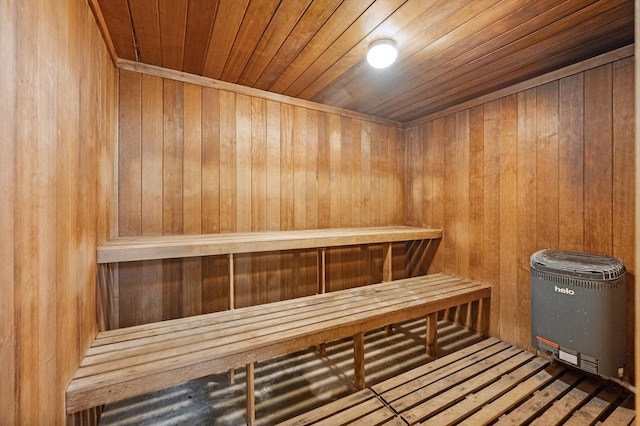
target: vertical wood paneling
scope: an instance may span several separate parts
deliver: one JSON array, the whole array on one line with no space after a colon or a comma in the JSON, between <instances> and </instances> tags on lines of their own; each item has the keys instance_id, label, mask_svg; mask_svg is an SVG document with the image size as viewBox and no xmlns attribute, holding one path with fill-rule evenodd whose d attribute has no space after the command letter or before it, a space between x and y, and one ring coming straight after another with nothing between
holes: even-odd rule
<instances>
[{"instance_id":1,"label":"vertical wood paneling","mask_svg":"<svg viewBox=\"0 0 640 426\"><path fill-rule=\"evenodd\" d=\"M215 233L220 231L220 196L221 186L220 171L221 167L220 114L220 90L202 87L201 98L201 112L202 160L201 171L202 211L201 216L203 233ZM213 312L228 309L229 305L228 283L228 263L225 257L218 256L202 258L202 312Z\"/></svg>"},{"instance_id":2,"label":"vertical wood paneling","mask_svg":"<svg viewBox=\"0 0 640 426\"><path fill-rule=\"evenodd\" d=\"M281 163L280 152L281 114L279 103L271 101L267 101L267 212L267 230L280 230L281 223L280 204L280 188L281 184L280 161Z\"/></svg>"},{"instance_id":3,"label":"vertical wood paneling","mask_svg":"<svg viewBox=\"0 0 640 426\"><path fill-rule=\"evenodd\" d=\"M220 93L217 89L203 88L201 96L202 120L201 127L202 137L202 207L203 211L202 218L202 229L204 233L215 233L220 231L220 162L221 158L220 145Z\"/></svg>"},{"instance_id":4,"label":"vertical wood paneling","mask_svg":"<svg viewBox=\"0 0 640 426\"><path fill-rule=\"evenodd\" d=\"M293 186L292 190L293 196L293 229L306 229L307 225L307 186L306 182L307 174L307 152L306 148L307 140L307 116L306 109L298 107L294 107L293 112L292 156L292 180Z\"/></svg>"},{"instance_id":5,"label":"vertical wood paneling","mask_svg":"<svg viewBox=\"0 0 640 426\"><path fill-rule=\"evenodd\" d=\"M519 299L517 305L519 313L519 336L518 341L520 346L532 349L529 339L530 333L530 289L530 280L529 261L531 254L535 252L538 246L536 232L537 224L536 183L537 161L536 149L537 109L536 89L532 88L526 91L518 93L518 158L517 171L518 175L517 192L517 261L518 265L517 276L517 283Z\"/></svg>"},{"instance_id":6,"label":"vertical wood paneling","mask_svg":"<svg viewBox=\"0 0 640 426\"><path fill-rule=\"evenodd\" d=\"M306 140L307 140L306 147L302 146L306 151L306 229L315 229L319 228L319 184L318 180L319 168L319 121L318 112L313 110L307 110L307 120L306 125L307 129Z\"/></svg>"},{"instance_id":7,"label":"vertical wood paneling","mask_svg":"<svg viewBox=\"0 0 640 426\"><path fill-rule=\"evenodd\" d=\"M424 146L422 138L422 130L424 126L417 126L408 130L406 134L407 142L407 155L410 160L407 170L407 176L405 184L407 193L412 195L407 197L407 202L404 207L405 211L405 216L407 223L417 227L423 219L422 208L423 203L428 203L429 195L422 185L422 180L420 177L424 175L422 168L426 156L422 155L422 147Z\"/></svg>"},{"instance_id":8,"label":"vertical wood paneling","mask_svg":"<svg viewBox=\"0 0 640 426\"><path fill-rule=\"evenodd\" d=\"M188 234L198 234L202 232L202 128L201 122L202 94L200 87L190 84L184 84L183 130L183 201L183 233ZM183 274L182 291L184 311L184 316L202 314L202 258L197 258L183 259Z\"/></svg>"},{"instance_id":9,"label":"vertical wood paneling","mask_svg":"<svg viewBox=\"0 0 640 426\"><path fill-rule=\"evenodd\" d=\"M406 220L412 224L424 223L444 227L444 238L437 251L444 261L434 258L430 270L444 270L493 284L490 333L526 349L532 349L530 331L529 260L532 253L543 248L592 252L619 256L628 268L633 268L634 244L634 166L635 145L633 139L633 65L631 59L625 59L486 103L466 111L437 119L406 130L407 158L406 187ZM630 321L628 335L631 340L634 325ZM469 264L468 273L464 271L467 256ZM633 292L630 288L629 300L633 300ZM634 271L630 269L630 277L633 282ZM629 346L629 360L634 350Z\"/></svg>"},{"instance_id":10,"label":"vertical wood paneling","mask_svg":"<svg viewBox=\"0 0 640 426\"><path fill-rule=\"evenodd\" d=\"M483 233L484 213L484 139L483 122L484 110L482 106L470 109L469 114L469 202L470 206L469 211L470 216L469 247L469 276L473 279L482 279L483 275L484 258L484 237Z\"/></svg>"},{"instance_id":11,"label":"vertical wood paneling","mask_svg":"<svg viewBox=\"0 0 640 426\"><path fill-rule=\"evenodd\" d=\"M251 181L252 171L251 140L252 123L251 98L245 95L236 95L236 116L235 155L236 161L235 172L236 190L235 194L236 202L236 230L242 232L251 231L252 227L251 221L252 213ZM236 307L246 306L252 304L251 299L252 292L251 279L251 262L252 258L250 254L234 256L235 263L234 267L235 275Z\"/></svg>"},{"instance_id":12,"label":"vertical wood paneling","mask_svg":"<svg viewBox=\"0 0 640 426\"><path fill-rule=\"evenodd\" d=\"M629 205L629 200L633 200L637 195L636 186L630 184L631 178L635 173L635 161L637 146L635 141L634 116L635 111L634 102L634 65L632 57L613 64L613 168L613 254L622 259L633 259L635 255L634 211ZM637 280L635 274L627 274L627 342L634 342L634 319L637 312L635 301L635 287ZM625 377L632 382L636 371L634 363L629 363L625 370ZM627 344L627 353L628 359L633 359L637 352L636 345ZM631 260L627 260L627 267L629 268Z\"/></svg>"},{"instance_id":13,"label":"vertical wood paneling","mask_svg":"<svg viewBox=\"0 0 640 426\"><path fill-rule=\"evenodd\" d=\"M352 167L351 160L351 150L352 146L351 135L351 119L344 117L340 117L340 140L341 142L339 158L337 158L336 170L341 179L338 188L338 203L339 207L336 211L340 219L337 223L342 227L348 227L352 225L351 178L350 168Z\"/></svg>"},{"instance_id":14,"label":"vertical wood paneling","mask_svg":"<svg viewBox=\"0 0 640 426\"><path fill-rule=\"evenodd\" d=\"M363 122L361 129L361 163L362 167L361 171L362 175L362 187L361 220L362 226L371 226L371 180L372 175L371 162L371 133L372 123L367 122ZM324 188L320 181L319 183L320 192ZM321 147L322 145L322 140L319 141Z\"/></svg>"},{"instance_id":15,"label":"vertical wood paneling","mask_svg":"<svg viewBox=\"0 0 640 426\"><path fill-rule=\"evenodd\" d=\"M404 129L396 128L390 128L389 131L392 136L390 143L390 151L391 155L395 155L395 167L394 174L391 178L393 182L392 189L392 193L394 197L394 205L404 205L405 194L404 185L404 178L406 175L406 145L404 141L405 135ZM392 208L392 222L395 224L405 224L404 211L400 209Z\"/></svg>"},{"instance_id":16,"label":"vertical wood paneling","mask_svg":"<svg viewBox=\"0 0 640 426\"><path fill-rule=\"evenodd\" d=\"M612 253L613 246L612 233L613 221L612 217L613 201L613 177L612 86L612 65L605 65L585 72L584 80L585 100L584 98L585 130L584 154L585 158L585 227L590 230L585 237L585 250L594 253Z\"/></svg>"},{"instance_id":17,"label":"vertical wood paneling","mask_svg":"<svg viewBox=\"0 0 640 426\"><path fill-rule=\"evenodd\" d=\"M341 122L340 117L334 114L329 114L329 191L330 203L329 207L330 213L330 227L341 227L340 207L341 185L341 149L342 145L341 132Z\"/></svg>"},{"instance_id":18,"label":"vertical wood paneling","mask_svg":"<svg viewBox=\"0 0 640 426\"><path fill-rule=\"evenodd\" d=\"M57 144L55 151L56 157L55 164L56 191L61 195L55 199L56 235L72 235L71 229L78 229L80 223L86 223L86 215L94 216L95 201L94 194L82 190L79 185L71 183L92 175L84 169L87 156L86 151L90 145L82 145L76 136L80 131L88 137L93 133L92 128L96 120L90 117L98 112L85 107L80 113L80 103L96 93L97 87L85 88L81 97L79 85L75 85L71 74L66 74L61 76L54 88L56 92L53 96L57 103L67 105L64 109L55 109L55 126L60 140L69 141L64 144ZM56 238L56 271L57 279L66 282L77 282L85 278L83 271L71 267L74 263L82 261L77 249L81 239L78 235L71 238ZM66 335L77 335L77 325L71 321L66 321L64 317L79 318L81 309L77 304L69 304L69 300L75 297L72 286L62 286L55 289L55 310L65 315L56 315L55 330L49 330L59 341ZM52 374L56 371L72 371L75 367L72 352L57 357L55 370L51 369ZM57 30L57 36L60 43L69 43L70 32L79 29L66 26ZM56 20L60 20L71 12L68 4L55 8ZM77 52L70 52L67 61L71 69L79 69ZM82 199L88 204L84 210L77 209L77 199ZM56 383L56 387L63 388L66 383ZM73 117L80 117L80 121L75 121ZM65 379L58 375L57 379Z\"/></svg>"},{"instance_id":19,"label":"vertical wood paneling","mask_svg":"<svg viewBox=\"0 0 640 426\"><path fill-rule=\"evenodd\" d=\"M122 115L122 132L133 132L122 139L123 146L119 160L124 167L121 171L121 235L232 232L394 224L404 223L404 131L380 124L278 102L156 77L125 72L122 87ZM156 261L120 265L120 326L228 308L228 258L210 257L201 259ZM312 250L235 256L236 307L310 294L316 291L316 254ZM377 263L381 258L378 249L344 248L329 251L329 288L334 289L369 283L381 278L366 267L372 258Z\"/></svg>"},{"instance_id":20,"label":"vertical wood paneling","mask_svg":"<svg viewBox=\"0 0 640 426\"><path fill-rule=\"evenodd\" d=\"M266 101L258 98L252 98L251 111L251 212L251 231L267 230L267 192L268 188L267 173L267 114Z\"/></svg>"},{"instance_id":21,"label":"vertical wood paneling","mask_svg":"<svg viewBox=\"0 0 640 426\"><path fill-rule=\"evenodd\" d=\"M444 118L444 170L443 202L447 207L444 211L444 216L443 227L447 233L447 238L443 240L442 249L444 257L444 272L457 276L458 271L457 228L457 202L456 191L458 183L458 174L460 171L460 167L447 167L447 165L458 161L457 154L458 141L457 136L456 115L450 115Z\"/></svg>"},{"instance_id":22,"label":"vertical wood paneling","mask_svg":"<svg viewBox=\"0 0 640 426\"><path fill-rule=\"evenodd\" d=\"M163 80L163 172L162 176L163 190L163 234L179 234L184 232L183 209L183 166L184 144L183 136L184 114L184 83L168 80ZM183 298L182 288L183 278L182 259L169 259L163 260L162 319L170 319L180 317L185 309L182 303L174 303Z\"/></svg>"},{"instance_id":23,"label":"vertical wood paneling","mask_svg":"<svg viewBox=\"0 0 640 426\"><path fill-rule=\"evenodd\" d=\"M583 188L584 184L584 97L583 86L584 78L582 73L559 80L559 147L558 162L563 165L559 170L559 181L564 183L559 188L559 211L561 212L559 220L559 246L562 250L581 251L584 246L584 213L585 209Z\"/></svg>"},{"instance_id":24,"label":"vertical wood paneling","mask_svg":"<svg viewBox=\"0 0 640 426\"><path fill-rule=\"evenodd\" d=\"M0 109L3 118L0 127L0 200L2 207L0 214L0 257L0 362L3 366L0 388L0 424L62 424L85 419L87 424L97 424L96 416L86 412L67 417L65 410L65 390L96 332L96 278L95 245L115 233L112 213L114 206L114 150L116 137L117 75L86 2L16 2L11 0L0 4L3 23L0 29L0 51L3 55Z\"/></svg>"},{"instance_id":25,"label":"vertical wood paneling","mask_svg":"<svg viewBox=\"0 0 640 426\"><path fill-rule=\"evenodd\" d=\"M118 150L118 198L126 202L118 202L118 235L141 235L142 229L142 118L147 122L152 121L148 115L142 113L141 74L121 70L119 86L120 90ZM150 290L163 290L157 281L143 281L143 271L140 262L132 262L118 266L119 277L117 290L114 296L121 312L132 313L118 322L122 326L130 325L162 318L161 312L154 308L163 299ZM157 262L154 267L144 273L152 279L162 276L162 262ZM147 217L149 225L145 227L161 226L158 233L162 232L162 222L158 223ZM161 108L153 124L162 124ZM142 287L139 282L155 282L152 288ZM156 167L154 171L160 171L156 178L161 180L162 170ZM152 194L157 185L149 185ZM160 212L162 212L162 206L156 205ZM161 153L156 159L162 160Z\"/></svg>"},{"instance_id":26,"label":"vertical wood paneling","mask_svg":"<svg viewBox=\"0 0 640 426\"><path fill-rule=\"evenodd\" d=\"M518 172L517 168L519 155L518 145L513 142L517 140L517 95L511 95L501 100L500 111L500 150L499 173L500 178L499 197L500 201L499 210L500 237L499 262L499 282L507 285L501 285L500 292L500 334L506 341L518 341L519 335L519 312L513 307L518 305L518 299L523 296L518 292L517 277L517 239L513 237L517 232L517 192Z\"/></svg>"},{"instance_id":27,"label":"vertical wood paneling","mask_svg":"<svg viewBox=\"0 0 640 426\"><path fill-rule=\"evenodd\" d=\"M220 232L233 232L236 228L236 199L235 195L236 187L235 175L236 157L235 145L236 105L236 95L230 92L220 91L220 184Z\"/></svg>"},{"instance_id":28,"label":"vertical wood paneling","mask_svg":"<svg viewBox=\"0 0 640 426\"><path fill-rule=\"evenodd\" d=\"M140 99L141 109L141 168L141 175L143 191L141 195L142 235L163 235L163 229L163 83L161 79L142 74ZM124 283L119 292L121 296L120 301L127 304L129 310L136 310L138 318L132 324L162 320L162 282L163 266L162 261L148 262L143 269L140 264L122 265L124 269L120 276ZM140 268L139 274L134 273L134 279L139 280L128 284L130 270Z\"/></svg>"},{"instance_id":29,"label":"vertical wood paneling","mask_svg":"<svg viewBox=\"0 0 640 426\"><path fill-rule=\"evenodd\" d=\"M119 136L118 191L119 198L127 202L118 203L118 217L119 235L140 235L142 229L141 218L141 196L142 192L141 177L141 74L121 70L120 74Z\"/></svg>"},{"instance_id":30,"label":"vertical wood paneling","mask_svg":"<svg viewBox=\"0 0 640 426\"><path fill-rule=\"evenodd\" d=\"M142 235L162 235L163 223L162 193L163 189L162 179L163 171L162 167L163 147L163 83L161 79L147 75L142 75L140 99L135 103L140 102L141 106L141 136L142 140L141 165L141 176L142 182L141 186L144 190L141 195ZM127 120L131 114L134 118L135 111L125 110ZM123 148L128 147L125 142Z\"/></svg>"},{"instance_id":31,"label":"vertical wood paneling","mask_svg":"<svg viewBox=\"0 0 640 426\"><path fill-rule=\"evenodd\" d=\"M362 156L361 149L362 145L361 141L362 135L362 124L360 120L351 119L350 122L350 144L351 148L350 167L349 173L351 176L351 181L350 185L351 191L351 225L356 227L361 226L362 219L362 173L360 172L362 168Z\"/></svg>"},{"instance_id":32,"label":"vertical wood paneling","mask_svg":"<svg viewBox=\"0 0 640 426\"><path fill-rule=\"evenodd\" d=\"M500 109L501 103L499 99L484 105L484 154L483 163L484 167L483 220L483 244L484 268L482 280L493 285L491 303L490 334L499 334L501 308L501 286L499 286L500 256L499 246L500 240L500 144L500 132L501 118Z\"/></svg>"},{"instance_id":33,"label":"vertical wood paneling","mask_svg":"<svg viewBox=\"0 0 640 426\"><path fill-rule=\"evenodd\" d=\"M289 105L281 104L280 151L280 216L281 230L291 230L294 226L294 197L293 190L294 186L293 163L293 145L294 119L293 112L296 107Z\"/></svg>"},{"instance_id":34,"label":"vertical wood paneling","mask_svg":"<svg viewBox=\"0 0 640 426\"><path fill-rule=\"evenodd\" d=\"M17 121L17 72L16 41L18 37L17 30L17 13L14 0L0 3L0 15L7 17L6 21L0 28L0 53L4 59L0 64L0 73L5 77L0 80L0 91L4 94L0 104L0 113L3 118L0 135L0 149L3 154L0 158L0 203L3 207L0 211L0 227L3 237L0 241L0 256L3 260L0 270L0 292L4 295L0 299L0 365L6 366L4 377L0 382L0 410L8 424L16 424L20 413L17 408L16 382L20 380L15 371L17 348L16 320L17 308L15 298L20 289L15 289L15 258L14 243L17 233L22 232L16 229L15 217L16 179L16 164L13 158L16 151Z\"/></svg>"},{"instance_id":35,"label":"vertical wood paneling","mask_svg":"<svg viewBox=\"0 0 640 426\"><path fill-rule=\"evenodd\" d=\"M469 197L469 172L470 168L469 121L469 111L467 110L456 114L456 139L458 143L456 147L456 155L460 166L457 174L456 197L456 204L458 211L458 216L456 234L458 256L457 275L462 276L469 276L469 229L470 225L469 220L469 212L470 208Z\"/></svg>"},{"instance_id":36,"label":"vertical wood paneling","mask_svg":"<svg viewBox=\"0 0 640 426\"><path fill-rule=\"evenodd\" d=\"M251 98L251 207L251 231L265 230L267 225L266 217L267 213L267 167L267 128L266 101L258 98ZM253 286L251 292L260 295L254 303L267 303L268 291L262 292L253 289L257 286L266 286L267 274L267 265L265 256L252 256L251 266Z\"/></svg>"},{"instance_id":37,"label":"vertical wood paneling","mask_svg":"<svg viewBox=\"0 0 640 426\"><path fill-rule=\"evenodd\" d=\"M236 189L235 193L236 203L236 230L242 232L247 232L252 230L251 221L251 176L252 172L251 141L251 97L244 95L237 95L236 100L236 118L235 153L236 164L235 168L236 178Z\"/></svg>"},{"instance_id":38,"label":"vertical wood paneling","mask_svg":"<svg viewBox=\"0 0 640 426\"><path fill-rule=\"evenodd\" d=\"M434 120L428 140L425 143L433 145L430 150L431 156L431 170L433 174L432 185L432 221L430 226L437 228L443 228L445 211L444 198L444 177L445 163L444 144L437 141L444 141L444 128L445 122L444 118ZM436 251L428 271L431 272L438 271L442 271L444 267L444 253L442 241L438 241L440 249ZM442 230L446 233L448 231Z\"/></svg>"},{"instance_id":39,"label":"vertical wood paneling","mask_svg":"<svg viewBox=\"0 0 640 426\"><path fill-rule=\"evenodd\" d=\"M537 88L536 151L537 166L536 181L536 216L537 224L536 229L537 247L558 247L559 237L559 214L558 175L559 171L558 152L558 81L543 85Z\"/></svg>"}]
</instances>

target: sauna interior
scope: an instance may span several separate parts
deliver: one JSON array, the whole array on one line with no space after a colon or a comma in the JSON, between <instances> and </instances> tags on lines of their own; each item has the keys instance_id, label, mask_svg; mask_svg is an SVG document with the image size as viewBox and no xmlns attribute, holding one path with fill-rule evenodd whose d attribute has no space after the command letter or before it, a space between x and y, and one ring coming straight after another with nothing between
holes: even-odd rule
<instances>
[{"instance_id":1,"label":"sauna interior","mask_svg":"<svg viewBox=\"0 0 640 426\"><path fill-rule=\"evenodd\" d=\"M530 255L543 248L618 257L626 267L625 371L619 385L632 391L638 380L637 295L634 276L640 265L637 247L639 161L637 44L639 1L625 0L427 0L3 0L0 4L0 328L0 425L98 425L106 412L104 402L70 408L69 390L97 334L206 315L307 300L437 273L479 285L483 295L470 297L467 318L479 313L484 336L526 353L537 353L531 342ZM202 235L246 235L291 235L310 230L309 245L300 248L273 242L277 250L193 253L190 244ZM97 250L116 238L185 236L184 254L108 261ZM399 57L388 69L373 69L366 60L368 46L380 39L394 40ZM360 234L368 229L436 230L409 241ZM350 244L318 243L316 230L354 229ZM427 321L451 314L439 304L438 312L428 312ZM354 349L365 331L353 333ZM259 416L246 423L267 424Z\"/></svg>"}]
</instances>

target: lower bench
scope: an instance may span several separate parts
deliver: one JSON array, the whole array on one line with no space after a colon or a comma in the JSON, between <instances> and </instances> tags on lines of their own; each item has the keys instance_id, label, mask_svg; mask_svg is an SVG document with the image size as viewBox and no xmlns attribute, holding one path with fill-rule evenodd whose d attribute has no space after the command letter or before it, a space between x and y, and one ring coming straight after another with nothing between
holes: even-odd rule
<instances>
[{"instance_id":1,"label":"lower bench","mask_svg":"<svg viewBox=\"0 0 640 426\"><path fill-rule=\"evenodd\" d=\"M467 318L469 327L487 333L490 286L477 282L441 274L425 276L388 282L267 304L101 332L90 347L66 392L67 414L160 389L189 380L243 366L247 366L247 423L252 424L254 420L253 366L255 362L349 336L354 337L354 360L356 385L360 390L365 388L364 363L364 332L388 325L422 317L427 317L427 351L433 356L437 355L437 312L454 306L471 304Z\"/></svg>"}]
</instances>

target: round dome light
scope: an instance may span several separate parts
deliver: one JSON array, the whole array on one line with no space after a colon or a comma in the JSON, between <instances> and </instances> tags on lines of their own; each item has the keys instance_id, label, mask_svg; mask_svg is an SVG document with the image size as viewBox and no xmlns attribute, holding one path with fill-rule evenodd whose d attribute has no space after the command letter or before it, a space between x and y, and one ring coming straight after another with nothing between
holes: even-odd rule
<instances>
[{"instance_id":1,"label":"round dome light","mask_svg":"<svg viewBox=\"0 0 640 426\"><path fill-rule=\"evenodd\" d=\"M367 54L367 61L372 67L380 69L388 67L396 60L398 52L395 42L389 39L382 39L373 42L369 47L369 50Z\"/></svg>"}]
</instances>

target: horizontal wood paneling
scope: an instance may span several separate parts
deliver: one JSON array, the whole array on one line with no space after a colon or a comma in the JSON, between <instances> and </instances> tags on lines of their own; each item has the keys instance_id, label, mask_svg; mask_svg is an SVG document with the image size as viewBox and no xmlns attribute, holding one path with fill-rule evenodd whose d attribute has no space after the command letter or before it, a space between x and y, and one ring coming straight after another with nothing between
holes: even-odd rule
<instances>
[{"instance_id":1,"label":"horizontal wood paneling","mask_svg":"<svg viewBox=\"0 0 640 426\"><path fill-rule=\"evenodd\" d=\"M0 228L0 370L0 423L8 425L55 424L97 424L98 409L66 418L65 391L96 331L96 243L114 235L114 175L117 92L117 74L86 1L9 1L1 3L0 52L3 58L0 68L0 115Z\"/></svg>"},{"instance_id":2,"label":"horizontal wood paneling","mask_svg":"<svg viewBox=\"0 0 640 426\"><path fill-rule=\"evenodd\" d=\"M259 231L402 224L404 218L404 132L397 127L235 92L123 70L120 74L118 216L119 236ZM228 308L228 258L207 257L194 260L171 260L121 264L119 274L119 325L123 326ZM317 254L312 250L292 253L235 256L236 307L310 294L317 291ZM330 289L350 287L381 279L382 251L375 247L330 250L327 255L330 265L327 275ZM372 261L381 270L372 277L367 267ZM400 258L398 275L406 274Z\"/></svg>"},{"instance_id":3,"label":"horizontal wood paneling","mask_svg":"<svg viewBox=\"0 0 640 426\"><path fill-rule=\"evenodd\" d=\"M439 250L444 260L438 264L443 272L492 283L491 333L513 344L530 349L529 258L534 251L545 248L590 252L621 257L629 271L629 337L632 342L633 323L634 245L633 241L635 178L634 158L635 154L633 93L634 61L633 57L610 63L411 127L406 130L407 156L407 224L416 226L443 227L444 236ZM436 196L434 189L444 188L444 196Z\"/></svg>"},{"instance_id":4,"label":"horizontal wood paneling","mask_svg":"<svg viewBox=\"0 0 640 426\"><path fill-rule=\"evenodd\" d=\"M159 1L91 0L98 4L98 14L104 16L105 31L113 41L118 58L171 69L391 119L406 122L551 71L633 43L633 0L560 0L532 2L521 0L460 0L438 1L412 0L311 0L281 1L271 0ZM367 64L365 57L370 43L383 38L392 38L400 48L397 60L389 69L377 70Z\"/></svg>"}]
</instances>

